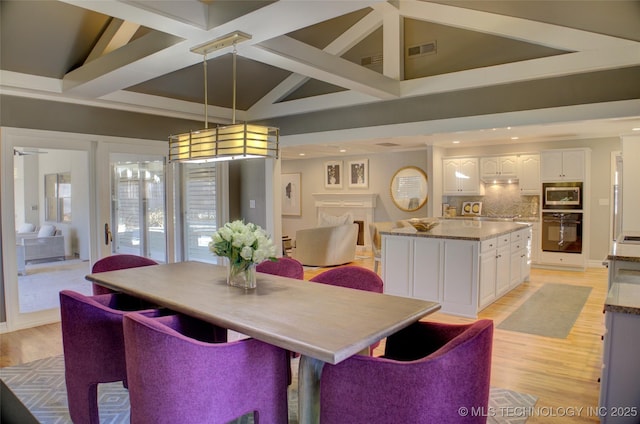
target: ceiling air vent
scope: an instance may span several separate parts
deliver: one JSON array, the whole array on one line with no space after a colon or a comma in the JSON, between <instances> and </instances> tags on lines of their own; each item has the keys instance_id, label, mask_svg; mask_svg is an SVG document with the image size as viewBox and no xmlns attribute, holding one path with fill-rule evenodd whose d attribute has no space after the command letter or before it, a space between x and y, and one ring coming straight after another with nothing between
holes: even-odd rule
<instances>
[{"instance_id":1,"label":"ceiling air vent","mask_svg":"<svg viewBox=\"0 0 640 424\"><path fill-rule=\"evenodd\" d=\"M395 147L400 146L399 144L391 142L380 142L382 143L377 143L377 145L387 147Z\"/></svg>"},{"instance_id":2,"label":"ceiling air vent","mask_svg":"<svg viewBox=\"0 0 640 424\"><path fill-rule=\"evenodd\" d=\"M412 46L408 47L407 52L409 58L413 58L421 56L436 54L437 52L437 42L434 40L420 45Z\"/></svg>"},{"instance_id":3,"label":"ceiling air vent","mask_svg":"<svg viewBox=\"0 0 640 424\"><path fill-rule=\"evenodd\" d=\"M361 66L372 66L382 64L383 60L383 56L382 53L381 53L361 58Z\"/></svg>"}]
</instances>

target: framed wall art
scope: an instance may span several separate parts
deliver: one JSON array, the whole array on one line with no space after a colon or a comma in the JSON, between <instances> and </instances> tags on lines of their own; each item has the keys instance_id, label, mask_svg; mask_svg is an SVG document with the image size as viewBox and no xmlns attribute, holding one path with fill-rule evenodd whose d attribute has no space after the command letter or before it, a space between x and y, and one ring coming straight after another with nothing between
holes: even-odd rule
<instances>
[{"instance_id":1,"label":"framed wall art","mask_svg":"<svg viewBox=\"0 0 640 424\"><path fill-rule=\"evenodd\" d=\"M281 174L281 183L282 215L301 216L301 173L288 173L286 174Z\"/></svg>"},{"instance_id":2,"label":"framed wall art","mask_svg":"<svg viewBox=\"0 0 640 424\"><path fill-rule=\"evenodd\" d=\"M325 188L343 188L343 179L344 177L342 161L329 161L324 164L324 177Z\"/></svg>"},{"instance_id":3,"label":"framed wall art","mask_svg":"<svg viewBox=\"0 0 640 424\"><path fill-rule=\"evenodd\" d=\"M369 183L368 178L368 159L363 159L359 160L354 160L349 162L348 170L348 186L351 188L368 188Z\"/></svg>"}]
</instances>

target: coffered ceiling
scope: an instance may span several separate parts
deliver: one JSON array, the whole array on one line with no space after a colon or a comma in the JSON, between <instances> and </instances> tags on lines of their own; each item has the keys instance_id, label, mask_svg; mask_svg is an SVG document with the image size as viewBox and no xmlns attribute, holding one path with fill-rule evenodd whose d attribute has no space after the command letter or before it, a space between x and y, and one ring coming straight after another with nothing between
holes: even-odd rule
<instances>
[{"instance_id":1,"label":"coffered ceiling","mask_svg":"<svg viewBox=\"0 0 640 424\"><path fill-rule=\"evenodd\" d=\"M449 145L455 139L464 143L493 144L508 142L515 136L534 141L618 136L640 126L640 1L458 1L304 0L257 1L184 0L176 1L117 0L1 1L1 91L3 95L37 98L203 121L204 93L203 56L190 51L193 47L239 30L252 36L237 45L237 116L239 120L284 122L298 116L312 117L339 108L365 108L377 104L388 106L389 122L406 111L407 101L494 87L582 75L619 76L620 93L561 107L541 103L528 121L521 119L509 130L509 114L523 114L515 106L489 118L475 111L473 119L435 114L431 125L408 131L406 118L401 129L388 124L383 131L331 137L332 132L303 138L304 131L288 134L283 127L284 157L294 158L307 151L309 157L327 155L348 147L351 152L380 151L391 148L412 149L428 144ZM207 54L208 110L210 122L227 123L232 119L232 46Z\"/></svg>"}]
</instances>

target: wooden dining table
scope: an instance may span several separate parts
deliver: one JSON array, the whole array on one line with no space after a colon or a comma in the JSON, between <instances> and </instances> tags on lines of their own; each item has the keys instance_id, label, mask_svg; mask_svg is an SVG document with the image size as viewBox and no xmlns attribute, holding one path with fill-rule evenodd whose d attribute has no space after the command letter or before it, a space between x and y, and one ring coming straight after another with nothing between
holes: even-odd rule
<instances>
[{"instance_id":1,"label":"wooden dining table","mask_svg":"<svg viewBox=\"0 0 640 424\"><path fill-rule=\"evenodd\" d=\"M148 266L86 275L87 280L108 288L135 296L176 311L246 335L262 341L300 354L298 385L300 423L319 423L321 371L325 364L336 364L367 349L372 344L440 309L439 303L339 287L267 274L258 273L256 289L248 290L226 285L227 268L222 266L192 261Z\"/></svg>"}]
</instances>

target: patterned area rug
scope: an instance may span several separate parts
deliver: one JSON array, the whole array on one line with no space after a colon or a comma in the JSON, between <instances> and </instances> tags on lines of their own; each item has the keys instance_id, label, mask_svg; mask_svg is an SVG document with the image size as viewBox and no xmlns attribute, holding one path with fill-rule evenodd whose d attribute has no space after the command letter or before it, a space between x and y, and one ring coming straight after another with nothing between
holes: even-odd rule
<instances>
[{"instance_id":1,"label":"patterned area rug","mask_svg":"<svg viewBox=\"0 0 640 424\"><path fill-rule=\"evenodd\" d=\"M67 408L67 402L64 378L64 361L62 356L56 356L21 365L0 369L0 377L15 395L28 409L40 423L53 424L66 424L71 422ZM535 405L537 397L504 389L492 388L490 399L487 422L491 424L520 424L526 422L527 417L520 414L516 417L510 417L501 412L509 410L528 411ZM128 393L121 383L111 383L98 385L98 398L101 424L129 424L129 404ZM297 424L297 406L298 402L296 389L297 371L297 360L293 362L294 382L289 389L289 423ZM253 416L245 416L233 422L235 424L253 423Z\"/></svg>"}]
</instances>

